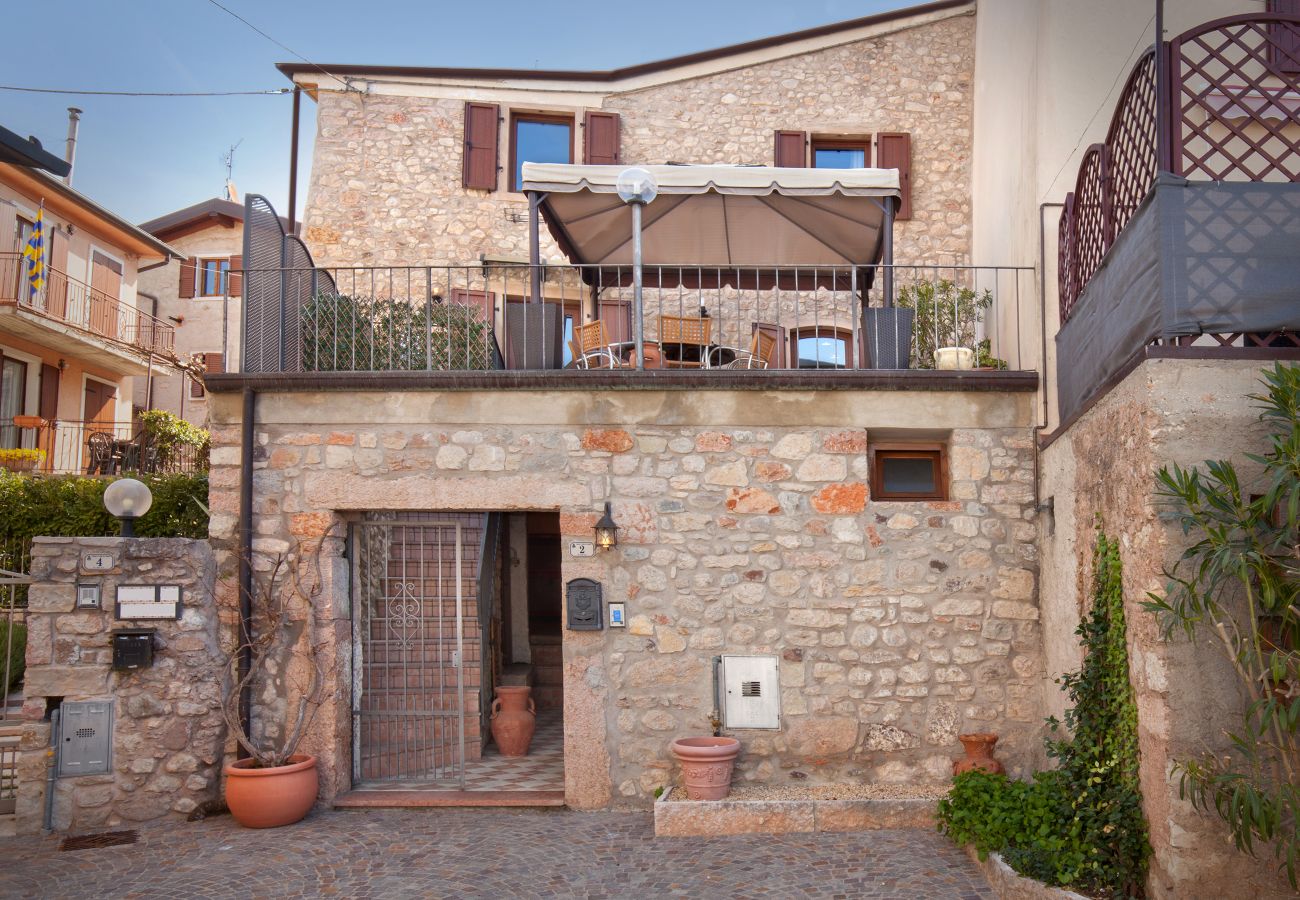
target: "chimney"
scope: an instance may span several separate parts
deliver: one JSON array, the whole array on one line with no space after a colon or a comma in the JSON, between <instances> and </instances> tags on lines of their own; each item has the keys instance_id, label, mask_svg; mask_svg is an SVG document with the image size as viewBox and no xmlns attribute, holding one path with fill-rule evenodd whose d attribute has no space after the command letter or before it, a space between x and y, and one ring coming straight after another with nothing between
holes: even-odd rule
<instances>
[{"instance_id":1,"label":"chimney","mask_svg":"<svg viewBox=\"0 0 1300 900\"><path fill-rule=\"evenodd\" d=\"M69 121L65 157L70 169L64 179L66 185L71 186L73 174L72 167L75 160L75 152L80 116L83 110L73 107L68 107Z\"/></svg>"}]
</instances>

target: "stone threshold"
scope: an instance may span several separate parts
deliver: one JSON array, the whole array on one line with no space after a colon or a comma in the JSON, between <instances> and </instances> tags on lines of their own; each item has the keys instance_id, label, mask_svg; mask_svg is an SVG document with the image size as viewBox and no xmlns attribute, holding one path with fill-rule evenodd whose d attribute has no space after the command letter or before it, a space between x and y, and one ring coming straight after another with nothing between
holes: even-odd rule
<instances>
[{"instance_id":1,"label":"stone threshold","mask_svg":"<svg viewBox=\"0 0 1300 900\"><path fill-rule=\"evenodd\" d=\"M655 836L659 837L830 832L847 832L906 828L933 829L937 800L927 798L830 800L815 799L755 800L726 799L715 801L697 801L673 798L680 788L670 788L654 805Z\"/></svg>"},{"instance_id":2,"label":"stone threshold","mask_svg":"<svg viewBox=\"0 0 1300 900\"><path fill-rule=\"evenodd\" d=\"M984 876L998 900L1091 900L1086 896L1063 888L1055 887L1021 875L1009 866L998 853L992 853L984 860L980 860L978 854L973 847L968 845L964 849L967 854Z\"/></svg>"},{"instance_id":3,"label":"stone threshold","mask_svg":"<svg viewBox=\"0 0 1300 900\"><path fill-rule=\"evenodd\" d=\"M470 791L448 790L378 790L362 789L347 792L334 797L333 806L337 809L398 808L534 807L552 808L565 806L564 791Z\"/></svg>"}]
</instances>

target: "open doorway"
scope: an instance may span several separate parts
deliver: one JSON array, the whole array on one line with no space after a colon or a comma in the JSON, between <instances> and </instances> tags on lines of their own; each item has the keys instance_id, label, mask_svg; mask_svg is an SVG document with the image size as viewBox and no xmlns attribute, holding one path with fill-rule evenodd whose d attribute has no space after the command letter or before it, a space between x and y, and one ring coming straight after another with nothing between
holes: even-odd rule
<instances>
[{"instance_id":1,"label":"open doorway","mask_svg":"<svg viewBox=\"0 0 1300 900\"><path fill-rule=\"evenodd\" d=\"M562 582L558 513L385 513L375 512L354 523L350 539L353 568L353 783L361 791L535 792L562 803L564 774L563 761L561 623ZM498 688L528 688L536 711L535 730L527 755L506 757L492 736L493 700Z\"/></svg>"}]
</instances>

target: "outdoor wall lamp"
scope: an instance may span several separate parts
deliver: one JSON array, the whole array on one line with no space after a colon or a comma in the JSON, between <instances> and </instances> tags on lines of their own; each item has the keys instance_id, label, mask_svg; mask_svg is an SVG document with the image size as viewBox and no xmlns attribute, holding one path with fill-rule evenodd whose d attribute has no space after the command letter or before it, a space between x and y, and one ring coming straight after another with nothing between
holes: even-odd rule
<instances>
[{"instance_id":1,"label":"outdoor wall lamp","mask_svg":"<svg viewBox=\"0 0 1300 900\"><path fill-rule=\"evenodd\" d=\"M638 370L644 370L644 318L643 295L642 240L642 207L654 200L657 195L657 181L652 173L640 167L633 167L620 172L616 182L616 190L621 200L631 206L633 231L633 266L635 318L634 323L635 350Z\"/></svg>"},{"instance_id":2,"label":"outdoor wall lamp","mask_svg":"<svg viewBox=\"0 0 1300 900\"><path fill-rule=\"evenodd\" d=\"M600 550L611 550L617 544L616 532L617 528L611 513L611 504L606 501L603 515L595 525L595 542Z\"/></svg>"},{"instance_id":3,"label":"outdoor wall lamp","mask_svg":"<svg viewBox=\"0 0 1300 900\"><path fill-rule=\"evenodd\" d=\"M106 510L121 521L121 537L134 537L134 520L148 512L152 503L152 495L147 485L135 479L123 478L113 482L104 490L103 501Z\"/></svg>"}]
</instances>

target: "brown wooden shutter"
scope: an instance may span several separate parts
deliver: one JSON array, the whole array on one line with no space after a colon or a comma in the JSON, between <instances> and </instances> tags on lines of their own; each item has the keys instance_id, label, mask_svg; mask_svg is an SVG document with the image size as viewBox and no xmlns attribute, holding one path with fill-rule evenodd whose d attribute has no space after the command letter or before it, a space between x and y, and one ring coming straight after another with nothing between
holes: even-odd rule
<instances>
[{"instance_id":1,"label":"brown wooden shutter","mask_svg":"<svg viewBox=\"0 0 1300 900\"><path fill-rule=\"evenodd\" d=\"M478 313L478 319L490 325L494 325L494 310L495 294L491 292L453 288L450 292L450 300L454 303L475 308Z\"/></svg>"},{"instance_id":2,"label":"brown wooden shutter","mask_svg":"<svg viewBox=\"0 0 1300 900\"><path fill-rule=\"evenodd\" d=\"M495 104L467 102L465 108L463 165L463 187L493 191L497 188L499 119L499 107Z\"/></svg>"},{"instance_id":3,"label":"brown wooden shutter","mask_svg":"<svg viewBox=\"0 0 1300 900\"><path fill-rule=\"evenodd\" d=\"M877 135L877 168L898 168L901 194L901 205L896 215L898 221L912 218L911 185L911 164L910 133L882 133Z\"/></svg>"},{"instance_id":4,"label":"brown wooden shutter","mask_svg":"<svg viewBox=\"0 0 1300 900\"><path fill-rule=\"evenodd\" d=\"M787 131L777 130L775 136L774 165L778 167L794 167L798 168L807 167L806 138L806 133L802 131Z\"/></svg>"},{"instance_id":5,"label":"brown wooden shutter","mask_svg":"<svg viewBox=\"0 0 1300 900\"><path fill-rule=\"evenodd\" d=\"M589 111L585 114L584 127L584 160L585 164L615 165L620 163L620 117L618 113Z\"/></svg>"},{"instance_id":6,"label":"brown wooden shutter","mask_svg":"<svg viewBox=\"0 0 1300 900\"><path fill-rule=\"evenodd\" d=\"M48 422L54 421L58 415L58 401L60 373L56 366L46 364L42 364L40 372L40 385L38 415Z\"/></svg>"},{"instance_id":7,"label":"brown wooden shutter","mask_svg":"<svg viewBox=\"0 0 1300 900\"><path fill-rule=\"evenodd\" d=\"M632 304L627 301L601 300L598 305L598 318L605 323L607 336L614 342L626 342L632 340Z\"/></svg>"},{"instance_id":8,"label":"brown wooden shutter","mask_svg":"<svg viewBox=\"0 0 1300 900\"><path fill-rule=\"evenodd\" d=\"M201 375L189 374L190 382L190 389L189 394L190 398L195 399L202 398L205 394L204 384ZM208 354L194 354L206 369Z\"/></svg>"},{"instance_id":9,"label":"brown wooden shutter","mask_svg":"<svg viewBox=\"0 0 1300 900\"><path fill-rule=\"evenodd\" d=\"M234 255L229 258L230 272L228 276L228 292L230 297L240 297L242 289L242 274L238 272L243 269L243 259L242 255Z\"/></svg>"},{"instance_id":10,"label":"brown wooden shutter","mask_svg":"<svg viewBox=\"0 0 1300 900\"><path fill-rule=\"evenodd\" d=\"M1269 26L1270 61L1280 72L1291 74L1300 73L1300 27L1282 23L1275 23ZM1269 0L1267 9L1269 13L1300 16L1300 0Z\"/></svg>"},{"instance_id":11,"label":"brown wooden shutter","mask_svg":"<svg viewBox=\"0 0 1300 900\"><path fill-rule=\"evenodd\" d=\"M210 352L204 354L205 372L215 374L221 374L225 372L224 363L224 357L223 353Z\"/></svg>"},{"instance_id":12,"label":"brown wooden shutter","mask_svg":"<svg viewBox=\"0 0 1300 900\"><path fill-rule=\"evenodd\" d=\"M767 367L772 369L785 367L786 354L785 350L786 336L785 330L778 324L755 322L752 326L752 332L757 333L761 332L767 334L773 338L775 342L767 360Z\"/></svg>"},{"instance_id":13,"label":"brown wooden shutter","mask_svg":"<svg viewBox=\"0 0 1300 900\"><path fill-rule=\"evenodd\" d=\"M178 296L183 299L195 297L196 273L198 262L197 257L192 257L181 261L180 270Z\"/></svg>"}]
</instances>

